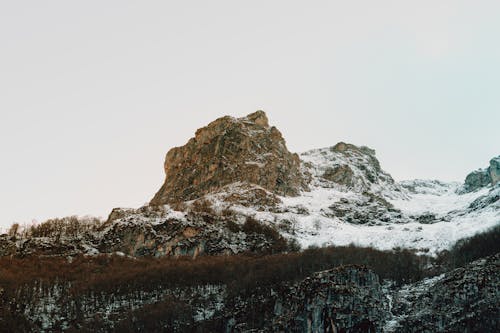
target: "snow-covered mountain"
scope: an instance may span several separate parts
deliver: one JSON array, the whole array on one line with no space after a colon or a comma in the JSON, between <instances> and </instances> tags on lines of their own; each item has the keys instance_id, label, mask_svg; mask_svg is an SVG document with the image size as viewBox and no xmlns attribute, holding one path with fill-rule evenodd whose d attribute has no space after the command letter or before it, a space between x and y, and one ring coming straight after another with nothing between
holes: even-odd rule
<instances>
[{"instance_id":1,"label":"snow-covered mountain","mask_svg":"<svg viewBox=\"0 0 500 333\"><path fill-rule=\"evenodd\" d=\"M311 175L308 190L301 191L299 196L291 197L279 197L280 201L276 208L263 210L263 207L245 207L221 202L210 198L215 206L233 209L239 213L253 216L257 219L279 227L287 237L297 239L302 246L348 245L369 246L383 250L398 248L414 249L421 253L434 255L454 245L459 239L466 238L500 224L500 186L489 184L470 193L462 191L464 185L457 183L449 183L433 180L418 180L395 182L390 175L382 170L373 150L339 142L335 147L313 150L300 154L305 171Z\"/></svg>"},{"instance_id":2,"label":"snow-covered mountain","mask_svg":"<svg viewBox=\"0 0 500 333\"><path fill-rule=\"evenodd\" d=\"M265 113L259 111L243 118L223 117L198 130L187 144L168 151L165 162L165 181L150 203L140 208L114 208L105 223L95 219L61 218L25 229L15 225L0 240L0 332L146 332L184 331L251 332L450 332L497 332L500 295L498 289L500 202L500 156L492 159L488 168L470 172L463 184L428 180L395 181L380 165L373 149L340 142L333 146L297 154L289 152L281 133L269 124ZM408 249L412 251L390 251L395 249Z\"/></svg>"},{"instance_id":3,"label":"snow-covered mountain","mask_svg":"<svg viewBox=\"0 0 500 333\"><path fill-rule=\"evenodd\" d=\"M107 221L99 230L82 236L59 235L56 244L49 238L19 238L14 241L5 235L0 241L0 251L5 254L20 252L24 254L37 253L56 254L121 252L133 256L153 255L158 256L186 254L225 254L252 251L269 251L276 242L298 243L301 247L354 244L384 250L399 248L411 249L422 254L434 255L453 246L457 241L488 229L500 223L500 192L499 173L500 157L493 158L488 169L471 172L464 184L443 182L435 180L417 180L397 182L382 169L373 149L340 142L333 147L311 150L298 155L290 153L280 132L269 124L265 112L259 111L242 118L223 117L196 131L196 135L184 146L172 149L167 155L165 165L166 181L149 205L136 209L114 209Z\"/></svg>"}]
</instances>

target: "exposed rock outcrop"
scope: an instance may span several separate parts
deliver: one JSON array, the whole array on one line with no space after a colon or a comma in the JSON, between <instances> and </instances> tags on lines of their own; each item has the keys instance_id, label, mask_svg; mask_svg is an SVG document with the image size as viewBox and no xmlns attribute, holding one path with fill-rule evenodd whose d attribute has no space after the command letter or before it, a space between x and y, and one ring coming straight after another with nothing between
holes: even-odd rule
<instances>
[{"instance_id":1,"label":"exposed rock outcrop","mask_svg":"<svg viewBox=\"0 0 500 333\"><path fill-rule=\"evenodd\" d=\"M495 186L500 180L500 156L491 159L489 167L486 169L482 169L476 170L468 174L465 180L464 185L462 191L466 193L475 191L486 186L491 185Z\"/></svg>"},{"instance_id":2,"label":"exposed rock outcrop","mask_svg":"<svg viewBox=\"0 0 500 333\"><path fill-rule=\"evenodd\" d=\"M492 184L495 185L500 182L500 156L499 156L490 160L489 172Z\"/></svg>"},{"instance_id":3,"label":"exposed rock outcrop","mask_svg":"<svg viewBox=\"0 0 500 333\"><path fill-rule=\"evenodd\" d=\"M172 149L166 154L165 165L166 181L151 201L151 205L159 205L184 201L195 199L229 184L237 182L245 182L258 185L276 194L283 195L296 195L300 189L305 187L305 181L300 169L300 160L297 154L290 153L286 147L285 141L278 129L269 126L266 114L261 110L242 118L223 117L214 121L207 126L197 130L194 138L190 139L186 145Z\"/></svg>"},{"instance_id":4,"label":"exposed rock outcrop","mask_svg":"<svg viewBox=\"0 0 500 333\"><path fill-rule=\"evenodd\" d=\"M360 266L344 266L330 270L316 273L304 280L290 286L282 285L268 295L261 294L257 291L254 295L230 305L231 313L227 316L228 320L227 332L237 331L250 332L255 329L261 332L382 332L381 328L385 319L383 296L378 276L368 269ZM247 320L252 306L258 303L263 312L259 313L260 319L258 324L254 326Z\"/></svg>"},{"instance_id":5,"label":"exposed rock outcrop","mask_svg":"<svg viewBox=\"0 0 500 333\"><path fill-rule=\"evenodd\" d=\"M464 191L466 192L470 192L475 191L490 184L491 182L491 178L488 170L486 169L487 170L479 169L481 170L476 170L472 172L467 175L464 184Z\"/></svg>"},{"instance_id":6,"label":"exposed rock outcrop","mask_svg":"<svg viewBox=\"0 0 500 333\"><path fill-rule=\"evenodd\" d=\"M138 257L145 256L151 256L156 257L185 255L195 257L199 255L219 255L223 254L230 255L246 251L263 252L270 252L276 240L260 233L250 232L245 232L237 222L238 218L232 215L226 216L212 212L210 206L205 206L204 202L195 203L199 208L188 207L186 212L177 212L163 208L145 207L132 212L126 210L122 217L109 224L103 231L103 235L98 245L99 251L103 253L121 252L127 255Z\"/></svg>"},{"instance_id":7,"label":"exposed rock outcrop","mask_svg":"<svg viewBox=\"0 0 500 333\"><path fill-rule=\"evenodd\" d=\"M393 300L394 305L392 311L395 316L386 326L386 332L409 332L413 333L424 332L497 332L500 325L500 277L499 273L500 265L500 253L471 263L464 267L456 269L441 276L406 286L397 292Z\"/></svg>"},{"instance_id":8,"label":"exposed rock outcrop","mask_svg":"<svg viewBox=\"0 0 500 333\"><path fill-rule=\"evenodd\" d=\"M398 188L391 176L382 170L374 150L364 146L359 147L349 143L339 142L334 147L310 150L300 155L306 170L313 175L313 183L318 186L329 188L339 186L360 192L369 191L376 193L381 191L382 187L388 190L394 190Z\"/></svg>"}]
</instances>

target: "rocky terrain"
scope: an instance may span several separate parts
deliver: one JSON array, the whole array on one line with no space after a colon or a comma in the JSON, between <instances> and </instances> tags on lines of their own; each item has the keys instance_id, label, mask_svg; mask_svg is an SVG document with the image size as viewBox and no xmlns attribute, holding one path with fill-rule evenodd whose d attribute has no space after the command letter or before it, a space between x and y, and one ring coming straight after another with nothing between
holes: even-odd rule
<instances>
[{"instance_id":1,"label":"rocky terrain","mask_svg":"<svg viewBox=\"0 0 500 333\"><path fill-rule=\"evenodd\" d=\"M284 285L278 286L277 290L264 295L257 293L243 300L239 300L229 311L228 329L235 329L239 331L251 331L253 325L245 320L248 312L254 310L250 308L256 297L264 310L261 316L263 324L260 331L269 332L283 331L288 332L334 332L340 329L352 332L367 332L380 330L386 320L386 312L383 293L378 276L365 267L343 266L343 267L316 273L309 277L290 286Z\"/></svg>"},{"instance_id":2,"label":"rocky terrain","mask_svg":"<svg viewBox=\"0 0 500 333\"><path fill-rule=\"evenodd\" d=\"M466 266L421 282L404 286L392 294L387 295L391 301L391 318L385 324L385 332L391 332L493 332L499 329L498 319L500 315L499 299L500 293L500 277L499 273L500 263L500 253L474 262Z\"/></svg>"},{"instance_id":3,"label":"rocky terrain","mask_svg":"<svg viewBox=\"0 0 500 333\"><path fill-rule=\"evenodd\" d=\"M4 271L5 280L0 276L0 323L21 320L27 325L16 331L80 331L88 326L90 331L117 331L122 324L132 331L163 331L165 327L179 331L196 331L194 327L204 327L200 331L298 332L497 332L499 327L499 258L492 249L489 256L459 268L443 261L460 241L500 226L500 156L492 158L487 168L471 172L462 184L428 180L395 181L380 165L374 150L342 142L330 147L294 154L289 151L279 130L271 126L265 113L258 111L242 118L221 117L200 130L184 146L171 149L165 157L165 181L148 205L138 208L114 208L106 221L84 220L76 218L54 219L33 227L13 226L9 232L0 236L0 258L11 260L59 260L93 262L94 258L162 258L168 262L169 258L218 258L222 256L263 256L284 255L295 263L296 251L310 247L352 246L367 254L355 262L345 259L318 272L307 270L308 276L303 276L305 264L291 270L301 278L273 281L270 287L234 292L229 281L216 280L173 287L160 281L148 288L77 294L73 289L78 280L58 277L48 285L40 278L18 286L17 294L8 294L6 286L13 273ZM418 270L418 274L394 284L396 277L379 268L374 272L371 268L377 266L370 251L394 256L394 263L403 271ZM170 321L154 320L159 326L147 328L139 319L147 313L155 313L154 304L171 314ZM192 315L185 317L170 308L169 302L186 305ZM409 255L417 267L410 268L399 259ZM98 319L88 313L101 313Z\"/></svg>"}]
</instances>

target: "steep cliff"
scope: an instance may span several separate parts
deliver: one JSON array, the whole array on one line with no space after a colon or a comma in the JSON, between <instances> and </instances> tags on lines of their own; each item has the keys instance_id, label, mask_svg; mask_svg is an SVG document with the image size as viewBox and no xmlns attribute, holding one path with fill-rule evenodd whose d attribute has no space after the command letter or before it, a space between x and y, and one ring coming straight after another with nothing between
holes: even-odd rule
<instances>
[{"instance_id":1,"label":"steep cliff","mask_svg":"<svg viewBox=\"0 0 500 333\"><path fill-rule=\"evenodd\" d=\"M166 177L165 182L151 201L151 205L159 205L195 199L229 184L237 182L245 182L258 185L276 194L283 195L297 195L300 189L305 188L305 181L300 169L300 160L297 154L293 154L288 151L284 140L278 129L269 126L266 114L261 110L242 118L223 117L216 120L205 127L198 129L194 138L190 139L186 145L171 149L167 154L165 160L165 169Z\"/></svg>"},{"instance_id":2,"label":"steep cliff","mask_svg":"<svg viewBox=\"0 0 500 333\"><path fill-rule=\"evenodd\" d=\"M465 180L464 185L462 189L463 192L470 192L478 190L489 185L494 186L499 183L500 179L500 156L491 159L488 168L476 170L468 174Z\"/></svg>"},{"instance_id":3,"label":"steep cliff","mask_svg":"<svg viewBox=\"0 0 500 333\"><path fill-rule=\"evenodd\" d=\"M257 290L254 294L243 299L238 299L235 304L230 304L229 311L226 315L227 325L227 331L250 332L255 328L260 332L305 332L309 333L318 332L380 332L385 320L386 315L383 295L378 276L365 267L357 266L346 266L316 273L300 282L290 285L282 284L264 294ZM255 311L256 304L259 304L260 311L256 314L259 318L253 322L248 320L250 312Z\"/></svg>"},{"instance_id":4,"label":"steep cliff","mask_svg":"<svg viewBox=\"0 0 500 333\"><path fill-rule=\"evenodd\" d=\"M385 332L409 332L413 333L422 332L497 332L500 325L500 273L500 254L499 254L472 262L466 266L421 282L405 286L390 296L392 302L391 317L386 324Z\"/></svg>"}]
</instances>

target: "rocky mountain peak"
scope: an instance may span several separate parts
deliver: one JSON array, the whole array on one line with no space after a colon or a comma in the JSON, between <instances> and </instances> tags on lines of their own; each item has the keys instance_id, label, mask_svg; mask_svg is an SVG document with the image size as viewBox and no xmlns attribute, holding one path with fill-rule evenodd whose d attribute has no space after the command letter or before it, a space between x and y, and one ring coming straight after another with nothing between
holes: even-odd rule
<instances>
[{"instance_id":1,"label":"rocky mountain peak","mask_svg":"<svg viewBox=\"0 0 500 333\"><path fill-rule=\"evenodd\" d=\"M365 146L358 146L351 144L343 142L339 142L334 146L330 149L334 152L344 153L351 152L363 154L368 155L375 157L375 150Z\"/></svg>"},{"instance_id":2,"label":"rocky mountain peak","mask_svg":"<svg viewBox=\"0 0 500 333\"><path fill-rule=\"evenodd\" d=\"M247 120L252 122L256 124L257 125L265 127L269 127L269 124L267 116L264 111L260 110L250 114L245 117Z\"/></svg>"},{"instance_id":3,"label":"rocky mountain peak","mask_svg":"<svg viewBox=\"0 0 500 333\"><path fill-rule=\"evenodd\" d=\"M382 170L379 162L375 155L375 150L364 146L358 146L344 142L340 142L331 147L311 150L301 154L301 158L305 163L306 168L314 177L317 186L326 187L334 187L338 185L361 192L366 191L379 192L381 186L393 189L395 186L394 181L390 175Z\"/></svg>"},{"instance_id":4,"label":"rocky mountain peak","mask_svg":"<svg viewBox=\"0 0 500 333\"><path fill-rule=\"evenodd\" d=\"M295 195L306 185L300 169L300 160L297 154L290 153L280 132L275 126L270 127L266 114L262 111L257 111L241 118L227 116L217 119L206 126L197 130L194 138L190 139L184 146L173 148L167 153L164 166L167 179L151 201L151 205L159 205L196 199L204 195L217 190L226 185L238 182L258 185L271 192L280 195Z\"/></svg>"}]
</instances>

